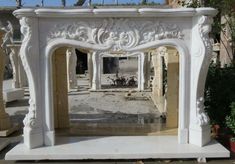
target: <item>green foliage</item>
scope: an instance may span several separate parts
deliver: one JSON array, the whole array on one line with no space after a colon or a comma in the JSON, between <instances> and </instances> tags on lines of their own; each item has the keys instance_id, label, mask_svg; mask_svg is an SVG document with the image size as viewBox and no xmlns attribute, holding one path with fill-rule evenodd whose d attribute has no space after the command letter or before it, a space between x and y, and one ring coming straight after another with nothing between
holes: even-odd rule
<instances>
[{"instance_id":1,"label":"green foliage","mask_svg":"<svg viewBox=\"0 0 235 164\"><path fill-rule=\"evenodd\" d=\"M234 135L235 133L235 102L232 102L231 107L230 105L231 111L230 116L229 114L226 118L226 124L228 128L230 128ZM235 138L233 138L234 139L235 141Z\"/></svg>"},{"instance_id":2,"label":"green foliage","mask_svg":"<svg viewBox=\"0 0 235 164\"><path fill-rule=\"evenodd\" d=\"M147 0L141 0L141 4L144 5L148 4L147 3Z\"/></svg>"},{"instance_id":3,"label":"green foliage","mask_svg":"<svg viewBox=\"0 0 235 164\"><path fill-rule=\"evenodd\" d=\"M201 5L199 1L197 0L192 0L188 2L186 2L183 0L179 1L178 2L179 5L188 7L193 8L201 7Z\"/></svg>"},{"instance_id":4,"label":"green foliage","mask_svg":"<svg viewBox=\"0 0 235 164\"><path fill-rule=\"evenodd\" d=\"M211 121L211 124L219 124L220 126L224 126L225 124L225 117L230 114L230 104L235 101L235 66L233 65L227 66L223 68L222 69L219 63L217 64L211 63L208 72L205 89L205 110L207 113Z\"/></svg>"},{"instance_id":5,"label":"green foliage","mask_svg":"<svg viewBox=\"0 0 235 164\"><path fill-rule=\"evenodd\" d=\"M73 5L76 6L82 6L85 2L85 0L77 0L77 2Z\"/></svg>"}]
</instances>

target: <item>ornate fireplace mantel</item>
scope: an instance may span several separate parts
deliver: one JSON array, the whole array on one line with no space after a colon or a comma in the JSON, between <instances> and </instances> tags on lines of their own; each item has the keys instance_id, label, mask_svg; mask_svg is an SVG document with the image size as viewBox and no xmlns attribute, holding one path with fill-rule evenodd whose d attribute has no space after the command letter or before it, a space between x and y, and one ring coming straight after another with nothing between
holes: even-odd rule
<instances>
[{"instance_id":1,"label":"ornate fireplace mantel","mask_svg":"<svg viewBox=\"0 0 235 164\"><path fill-rule=\"evenodd\" d=\"M209 120L204 111L204 86L212 51L211 41L208 35L211 29L212 17L216 15L217 11L211 8L200 8L194 9L190 8L174 9L134 8L110 8L106 9L20 9L15 11L14 15L20 19L21 31L24 36L20 52L22 61L28 77L30 93L30 102L29 112L24 120L24 143L29 148L33 148L45 145L54 145L55 143L53 116L52 73L51 63L53 53L57 48L66 46L85 49L92 55L93 67L94 69L92 83L93 87L95 87L99 78L98 70L100 69L99 57L106 53L113 56L142 54L162 46L170 46L174 47L179 51L180 57L179 96L179 108L178 139L179 144L192 144L200 146L207 144L210 140L210 131Z\"/></svg>"}]
</instances>

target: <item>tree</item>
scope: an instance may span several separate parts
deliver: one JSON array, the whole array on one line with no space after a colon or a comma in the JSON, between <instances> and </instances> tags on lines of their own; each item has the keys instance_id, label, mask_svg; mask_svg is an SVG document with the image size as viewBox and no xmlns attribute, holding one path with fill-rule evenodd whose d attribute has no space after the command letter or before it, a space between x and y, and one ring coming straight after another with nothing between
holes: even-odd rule
<instances>
[{"instance_id":1,"label":"tree","mask_svg":"<svg viewBox=\"0 0 235 164\"><path fill-rule=\"evenodd\" d=\"M66 5L66 0L61 0L61 4L64 8Z\"/></svg>"},{"instance_id":2,"label":"tree","mask_svg":"<svg viewBox=\"0 0 235 164\"><path fill-rule=\"evenodd\" d=\"M212 34L216 34L213 36L216 37L220 39L220 33L223 33L230 41L233 52L233 63L235 63L235 0L204 0L204 4L202 4L206 7L211 7L216 8L219 12L217 16L214 21ZM221 17L222 18L227 20L224 22L221 21ZM226 33L225 31L225 27L228 26ZM223 44L222 42L221 44Z\"/></svg>"},{"instance_id":3,"label":"tree","mask_svg":"<svg viewBox=\"0 0 235 164\"><path fill-rule=\"evenodd\" d=\"M82 6L85 2L85 0L77 0L77 2L73 5L76 6ZM91 0L89 0L88 5L89 6L91 6Z\"/></svg>"},{"instance_id":4,"label":"tree","mask_svg":"<svg viewBox=\"0 0 235 164\"><path fill-rule=\"evenodd\" d=\"M141 5L146 5L147 4L147 0L141 0Z\"/></svg>"},{"instance_id":5,"label":"tree","mask_svg":"<svg viewBox=\"0 0 235 164\"><path fill-rule=\"evenodd\" d=\"M44 0L41 0L41 6L44 7Z\"/></svg>"}]
</instances>

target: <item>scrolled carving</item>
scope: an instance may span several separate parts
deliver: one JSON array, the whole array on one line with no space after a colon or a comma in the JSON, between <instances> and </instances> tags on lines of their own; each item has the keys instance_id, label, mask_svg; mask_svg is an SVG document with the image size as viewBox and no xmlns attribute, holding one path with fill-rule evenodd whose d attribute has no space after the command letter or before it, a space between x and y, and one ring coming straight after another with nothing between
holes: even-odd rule
<instances>
[{"instance_id":1,"label":"scrolled carving","mask_svg":"<svg viewBox=\"0 0 235 164\"><path fill-rule=\"evenodd\" d=\"M29 59L31 53L32 55L32 46L30 45L32 32L32 23L33 23L31 19L24 17L23 16L20 20L21 29L20 30L24 37L22 42L22 46L20 51L20 55L22 62L23 65L27 74L27 75L31 75L31 71L29 67ZM25 126L26 127L30 128L34 128L36 124L35 125L36 119L36 109L35 100L35 96L30 94L29 107L29 111L26 115L26 116L23 122ZM35 93L34 88L32 88L31 93Z\"/></svg>"},{"instance_id":2,"label":"scrolled carving","mask_svg":"<svg viewBox=\"0 0 235 164\"><path fill-rule=\"evenodd\" d=\"M202 97L200 97L197 102L197 124L200 126L208 125L210 120L209 119L209 118L205 112L204 107L204 98Z\"/></svg>"},{"instance_id":3,"label":"scrolled carving","mask_svg":"<svg viewBox=\"0 0 235 164\"><path fill-rule=\"evenodd\" d=\"M206 49L205 55L212 55L212 46L211 37L210 39L209 34L211 30L211 25L213 22L213 18L208 16L201 16L201 18L199 20L199 28L198 26L200 36Z\"/></svg>"},{"instance_id":4,"label":"scrolled carving","mask_svg":"<svg viewBox=\"0 0 235 164\"><path fill-rule=\"evenodd\" d=\"M70 24L58 24L50 31L47 39L49 41L53 39L60 38L72 39L85 42L103 47L107 47L111 49L111 51L117 52L121 51L125 51L131 48L133 48L139 45L148 43L156 40L176 38L177 39L183 39L183 35L179 27L175 24L170 24L164 23L157 21L158 22L153 21L149 21L141 23L132 20L121 18L111 18L109 19L104 19L103 21L89 22L86 23L81 21L76 23Z\"/></svg>"},{"instance_id":5,"label":"scrolled carving","mask_svg":"<svg viewBox=\"0 0 235 164\"><path fill-rule=\"evenodd\" d=\"M141 28L141 33L143 34L143 38L144 38L141 42L141 43L145 43L153 41L158 40L169 38L169 39L172 38L183 39L183 35L179 27L175 24L170 24L159 22L147 22L143 24Z\"/></svg>"},{"instance_id":6,"label":"scrolled carving","mask_svg":"<svg viewBox=\"0 0 235 164\"><path fill-rule=\"evenodd\" d=\"M70 24L68 25L58 24L53 28L57 30L52 30L52 31L49 36L50 39L59 38L72 39L80 41L87 41L88 39L88 24L84 22L78 22L76 23Z\"/></svg>"}]
</instances>

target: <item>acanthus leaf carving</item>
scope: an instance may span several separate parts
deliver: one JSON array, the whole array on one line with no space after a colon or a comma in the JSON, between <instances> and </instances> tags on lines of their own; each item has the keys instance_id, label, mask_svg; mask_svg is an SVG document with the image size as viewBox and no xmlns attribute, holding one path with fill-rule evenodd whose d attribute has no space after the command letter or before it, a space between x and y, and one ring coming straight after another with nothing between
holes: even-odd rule
<instances>
[{"instance_id":1,"label":"acanthus leaf carving","mask_svg":"<svg viewBox=\"0 0 235 164\"><path fill-rule=\"evenodd\" d=\"M179 27L175 24L169 24L158 21L148 21L141 23L131 20L124 18L111 18L109 19L105 19L102 21L89 22L87 23L81 21L76 23L70 24L57 24L49 33L47 40L49 41L53 39L59 38L63 38L76 40L96 45L103 47L109 47L113 52L121 51L125 51L136 46L144 44L158 40L175 38L176 39L183 39L183 34Z\"/></svg>"}]
</instances>

